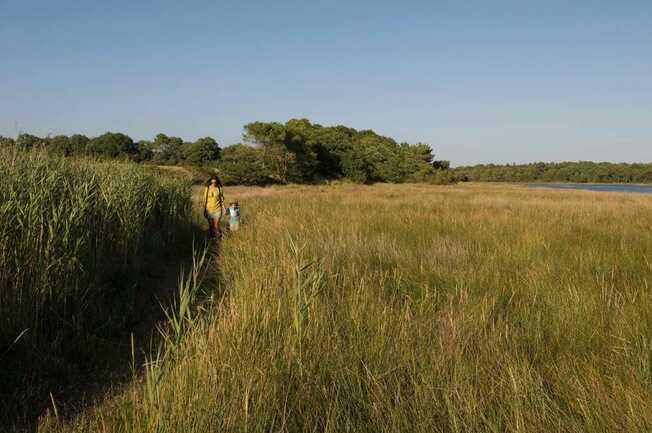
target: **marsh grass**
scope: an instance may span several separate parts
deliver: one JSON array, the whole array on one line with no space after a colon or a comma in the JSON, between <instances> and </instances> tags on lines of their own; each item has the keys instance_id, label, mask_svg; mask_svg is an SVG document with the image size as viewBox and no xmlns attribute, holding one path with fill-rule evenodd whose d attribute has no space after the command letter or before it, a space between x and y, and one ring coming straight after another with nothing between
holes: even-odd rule
<instances>
[{"instance_id":1,"label":"marsh grass","mask_svg":"<svg viewBox=\"0 0 652 433\"><path fill-rule=\"evenodd\" d=\"M649 285L652 280L652 197L637 195L560 191L535 191L513 186L340 186L227 189L227 198L238 196L243 209L243 229L223 242L221 254L219 288L224 294L177 342L176 358L159 366L154 383L150 374L68 423L45 420L40 431L163 432L317 432L644 432L652 430L652 299Z\"/></svg>"},{"instance_id":2,"label":"marsh grass","mask_svg":"<svg viewBox=\"0 0 652 433\"><path fill-rule=\"evenodd\" d=\"M137 313L134 309L139 290L140 275L149 269L144 257L153 251L159 251L187 235L191 220L189 183L172 176L162 176L134 164L53 158L41 152L21 152L4 149L0 153L0 307L0 393L3 403L0 407L0 418L27 417L32 397L56 388L52 383L65 384L69 373L99 362L97 349L115 332L123 331Z\"/></svg>"}]
</instances>

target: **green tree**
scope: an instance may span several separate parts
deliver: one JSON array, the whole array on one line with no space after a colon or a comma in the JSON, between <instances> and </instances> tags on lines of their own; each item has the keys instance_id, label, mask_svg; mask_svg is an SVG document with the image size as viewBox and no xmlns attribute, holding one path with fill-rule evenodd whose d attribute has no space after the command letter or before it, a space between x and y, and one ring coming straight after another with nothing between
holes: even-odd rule
<instances>
[{"instance_id":1,"label":"green tree","mask_svg":"<svg viewBox=\"0 0 652 433\"><path fill-rule=\"evenodd\" d=\"M603 162L577 161L579 162L569 162L551 163L539 162L528 164L515 164L497 165L493 164L458 167L449 170L456 179L467 179L473 181L491 181L526 182L538 181L587 182L608 182L613 183L622 182L627 183L631 182L644 183L652 182L652 164L618 164Z\"/></svg>"},{"instance_id":2,"label":"green tree","mask_svg":"<svg viewBox=\"0 0 652 433\"><path fill-rule=\"evenodd\" d=\"M353 140L357 133L354 129L339 125L340 126L319 128L316 132L316 144L315 149L319 163L319 174L323 177L340 177L345 175L344 170L344 160L351 156L353 149ZM350 167L350 161L345 164Z\"/></svg>"},{"instance_id":3,"label":"green tree","mask_svg":"<svg viewBox=\"0 0 652 433\"><path fill-rule=\"evenodd\" d=\"M69 137L65 135L57 135L57 136L46 139L47 145L47 149L49 153L57 155L69 156L72 152L70 141Z\"/></svg>"},{"instance_id":4,"label":"green tree","mask_svg":"<svg viewBox=\"0 0 652 433\"><path fill-rule=\"evenodd\" d=\"M70 149L73 154L83 154L87 152L87 148L89 144L90 140L87 136L80 134L73 134L69 139L69 145Z\"/></svg>"},{"instance_id":5,"label":"green tree","mask_svg":"<svg viewBox=\"0 0 652 433\"><path fill-rule=\"evenodd\" d=\"M450 161L446 160L436 160L432 162L432 165L435 170L446 170L450 169Z\"/></svg>"},{"instance_id":6,"label":"green tree","mask_svg":"<svg viewBox=\"0 0 652 433\"><path fill-rule=\"evenodd\" d=\"M368 174L368 180L375 182L400 182L404 181L404 176L401 170L400 163L400 151L399 147L393 139L381 136L370 130L367 130L358 132L357 139L357 144L361 149L362 157L366 160L370 170Z\"/></svg>"},{"instance_id":7,"label":"green tree","mask_svg":"<svg viewBox=\"0 0 652 433\"><path fill-rule=\"evenodd\" d=\"M266 184L272 181L265 167L263 149L257 148L243 144L236 144L225 148L222 152L222 156L218 163L219 172L223 182L227 184L260 185Z\"/></svg>"},{"instance_id":8,"label":"green tree","mask_svg":"<svg viewBox=\"0 0 652 433\"><path fill-rule=\"evenodd\" d=\"M29 134L25 133L20 133L17 138L15 142L18 148L25 150L45 145L45 139Z\"/></svg>"},{"instance_id":9,"label":"green tree","mask_svg":"<svg viewBox=\"0 0 652 433\"><path fill-rule=\"evenodd\" d=\"M359 183L365 183L371 180L371 176L373 168L366 155L363 147L354 142L351 147L351 148L341 155L341 170L343 175L351 181Z\"/></svg>"},{"instance_id":10,"label":"green tree","mask_svg":"<svg viewBox=\"0 0 652 433\"><path fill-rule=\"evenodd\" d=\"M243 138L245 142L253 145L262 147L285 144L286 133L286 129L283 124L276 122L253 122L244 126L244 131Z\"/></svg>"},{"instance_id":11,"label":"green tree","mask_svg":"<svg viewBox=\"0 0 652 433\"><path fill-rule=\"evenodd\" d=\"M15 146L15 140L11 138L8 137L0 136L0 148L5 147Z\"/></svg>"},{"instance_id":12,"label":"green tree","mask_svg":"<svg viewBox=\"0 0 652 433\"><path fill-rule=\"evenodd\" d=\"M183 160L183 153L184 143L182 139L178 137L170 137L164 134L160 133L156 135L156 136L152 145L153 159L155 162L165 164L176 164Z\"/></svg>"},{"instance_id":13,"label":"green tree","mask_svg":"<svg viewBox=\"0 0 652 433\"><path fill-rule=\"evenodd\" d=\"M125 134L119 133L106 132L106 133L92 139L88 146L89 153L99 156L104 156L114 158L120 155L129 156L137 153L137 149L135 144L131 138Z\"/></svg>"},{"instance_id":14,"label":"green tree","mask_svg":"<svg viewBox=\"0 0 652 433\"><path fill-rule=\"evenodd\" d=\"M301 180L303 176L298 167L296 154L288 149L286 144L287 132L285 125L275 122L268 123L258 122L255 122L245 125L245 133L243 137L247 142L260 149L261 149L263 168L272 181L282 183L295 182Z\"/></svg>"},{"instance_id":15,"label":"green tree","mask_svg":"<svg viewBox=\"0 0 652 433\"><path fill-rule=\"evenodd\" d=\"M138 151L138 155L137 159L139 162L152 160L154 155L153 150L153 142L145 140L141 140L136 144Z\"/></svg>"},{"instance_id":16,"label":"green tree","mask_svg":"<svg viewBox=\"0 0 652 433\"><path fill-rule=\"evenodd\" d=\"M381 181L388 182L401 182L424 177L433 174L432 159L432 151L429 145L423 143L398 145L392 138L380 135L370 130L357 131L343 126L327 127L312 123L306 119L291 119L284 124L276 122L255 122L245 125L244 140L264 150L266 167L273 167L274 175L280 182L290 178L306 181L321 178L335 178L344 176L357 182Z\"/></svg>"},{"instance_id":17,"label":"green tree","mask_svg":"<svg viewBox=\"0 0 652 433\"><path fill-rule=\"evenodd\" d=\"M311 124L309 120L305 119L292 119L285 123L285 139L284 143L287 149L295 155L296 165L298 170L301 174L302 180L312 180L316 178L320 172L319 167L320 162L318 158L319 136L318 131L322 128L321 125Z\"/></svg>"},{"instance_id":18,"label":"green tree","mask_svg":"<svg viewBox=\"0 0 652 433\"><path fill-rule=\"evenodd\" d=\"M196 142L187 145L184 150L184 156L187 163L198 165L211 161L217 161L220 157L220 152L221 150L217 141L210 137L199 138Z\"/></svg>"},{"instance_id":19,"label":"green tree","mask_svg":"<svg viewBox=\"0 0 652 433\"><path fill-rule=\"evenodd\" d=\"M431 148L428 144L420 143L414 144L402 143L400 146L401 151L400 160L400 166L401 176L404 181L418 182L427 180L427 178L435 174L435 170L432 164L433 157Z\"/></svg>"}]
</instances>

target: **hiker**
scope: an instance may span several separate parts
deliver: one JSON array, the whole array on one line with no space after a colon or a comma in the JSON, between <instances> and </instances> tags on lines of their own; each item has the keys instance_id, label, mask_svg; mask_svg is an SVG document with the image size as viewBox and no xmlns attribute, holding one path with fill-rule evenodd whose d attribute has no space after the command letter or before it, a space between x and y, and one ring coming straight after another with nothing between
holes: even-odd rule
<instances>
[{"instance_id":1,"label":"hiker","mask_svg":"<svg viewBox=\"0 0 652 433\"><path fill-rule=\"evenodd\" d=\"M213 238L221 235L220 221L225 212L224 205L224 198L222 189L222 185L219 179L216 175L212 175L207 181L204 196L204 216L208 219L210 237Z\"/></svg>"},{"instance_id":2,"label":"hiker","mask_svg":"<svg viewBox=\"0 0 652 433\"><path fill-rule=\"evenodd\" d=\"M229 206L227 210L229 217L229 231L232 232L237 231L239 228L240 213L240 209L238 201L232 201Z\"/></svg>"}]
</instances>

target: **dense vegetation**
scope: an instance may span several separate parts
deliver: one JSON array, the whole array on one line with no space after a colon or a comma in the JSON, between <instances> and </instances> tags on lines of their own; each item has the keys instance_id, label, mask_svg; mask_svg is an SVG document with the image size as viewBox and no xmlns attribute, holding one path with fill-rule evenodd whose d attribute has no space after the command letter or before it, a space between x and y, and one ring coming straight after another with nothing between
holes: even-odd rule
<instances>
[{"instance_id":1,"label":"dense vegetation","mask_svg":"<svg viewBox=\"0 0 652 433\"><path fill-rule=\"evenodd\" d=\"M174 244L177 239L187 233L190 221L190 205L189 182L132 164L114 162L96 162L49 157L40 152L16 152L6 149L0 151L0 296L0 397L5 404L1 405L0 419L8 419L8 412L23 409L29 393L38 394L41 385L95 360L97 348L103 346L112 333L121 330L139 314L134 308L140 274L148 268L147 255Z\"/></svg>"},{"instance_id":2,"label":"dense vegetation","mask_svg":"<svg viewBox=\"0 0 652 433\"><path fill-rule=\"evenodd\" d=\"M245 141L254 145L253 149L242 145L230 147L224 150L222 165L227 183L237 183L237 175L231 180L231 173L250 172L261 176L252 183L264 183L265 178L280 183L309 181L332 178L345 178L358 182L373 182L378 181L394 183L423 180L435 173L431 146L424 144L397 143L394 139L379 135L370 130L359 131L344 126L326 127L311 123L305 119L292 119L284 124L256 122L245 125Z\"/></svg>"},{"instance_id":3,"label":"dense vegetation","mask_svg":"<svg viewBox=\"0 0 652 433\"><path fill-rule=\"evenodd\" d=\"M343 178L358 182L393 182L420 181L447 182L441 170L444 166L441 161L434 161L431 146L424 144L397 143L394 139L377 134L370 130L357 130L343 126L327 127L312 123L305 119L292 119L284 124L275 122L268 123L256 122L245 125L244 144L237 144L221 149L216 140L210 137L201 138L194 142L185 142L180 138L158 134L153 141L135 142L125 134L108 132L93 139L80 135L41 138L28 134L21 134L14 140L0 137L0 145L14 145L21 149L43 147L53 154L68 156L77 155L89 155L97 157L130 159L134 161L161 164L180 164L200 166L219 170L225 183L255 185L275 183L296 183Z\"/></svg>"},{"instance_id":4,"label":"dense vegetation","mask_svg":"<svg viewBox=\"0 0 652 433\"><path fill-rule=\"evenodd\" d=\"M650 360L652 299L649 295L652 211L650 196L604 195L466 186L447 188L419 185L340 186L324 187L226 188L227 197L242 197L248 219L241 232L225 240L219 263L225 295L208 309L209 314L186 320L187 332L167 362L151 363L144 378L62 426L52 417L42 421L41 431L71 432L306 432L648 432L652 430L652 370Z\"/></svg>"},{"instance_id":5,"label":"dense vegetation","mask_svg":"<svg viewBox=\"0 0 652 433\"><path fill-rule=\"evenodd\" d=\"M99 136L91 138L80 134L75 134L71 136L59 135L51 137L39 137L25 133L19 134L15 140L10 138L0 137L0 147L16 147L21 150L44 149L51 155L58 156L88 156L109 159L128 159L138 162L150 161L159 164L185 164L199 165L219 160L220 148L217 142L211 137L200 138L194 142L184 142L180 137L169 137L164 134L157 134L153 141L142 141L136 142L128 135L120 133L107 132Z\"/></svg>"},{"instance_id":6,"label":"dense vegetation","mask_svg":"<svg viewBox=\"0 0 652 433\"><path fill-rule=\"evenodd\" d=\"M652 183L652 163L617 163L580 161L582 162L573 162L547 163L541 162L528 164L498 165L492 164L463 167L457 167L449 171L451 177L459 181L500 182L572 182L583 183L587 182L598 183Z\"/></svg>"},{"instance_id":7,"label":"dense vegetation","mask_svg":"<svg viewBox=\"0 0 652 433\"><path fill-rule=\"evenodd\" d=\"M525 164L484 164L451 168L448 160L435 160L431 146L423 143L398 143L392 138L380 135L370 130L358 130L343 126L326 127L303 119L291 119L284 124L276 122L253 122L244 126L243 142L221 148L216 140L210 137L201 138L193 142L187 142L180 138L159 134L151 141L146 140L135 142L125 134L108 132L92 139L80 134L69 136L40 137L22 133L15 139L0 137L0 147L13 146L23 149L42 147L54 155L72 156L76 155L124 159L161 165L190 165L220 172L226 185L254 185L304 183L332 179L343 179L360 183L385 182L391 183L424 182L443 184L468 181L483 182L543 182L652 183L652 163L617 163L584 161L551 163L541 162Z\"/></svg>"}]
</instances>

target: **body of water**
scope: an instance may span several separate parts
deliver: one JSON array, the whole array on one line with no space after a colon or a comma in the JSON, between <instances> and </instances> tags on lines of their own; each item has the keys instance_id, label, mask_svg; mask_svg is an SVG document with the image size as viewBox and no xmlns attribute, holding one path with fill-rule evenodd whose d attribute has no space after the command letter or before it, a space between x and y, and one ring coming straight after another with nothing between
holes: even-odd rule
<instances>
[{"instance_id":1,"label":"body of water","mask_svg":"<svg viewBox=\"0 0 652 433\"><path fill-rule=\"evenodd\" d=\"M535 188L569 189L574 189L604 192L652 193L652 185L615 184L587 184L565 183L540 183L536 184L528 184L528 187Z\"/></svg>"}]
</instances>

